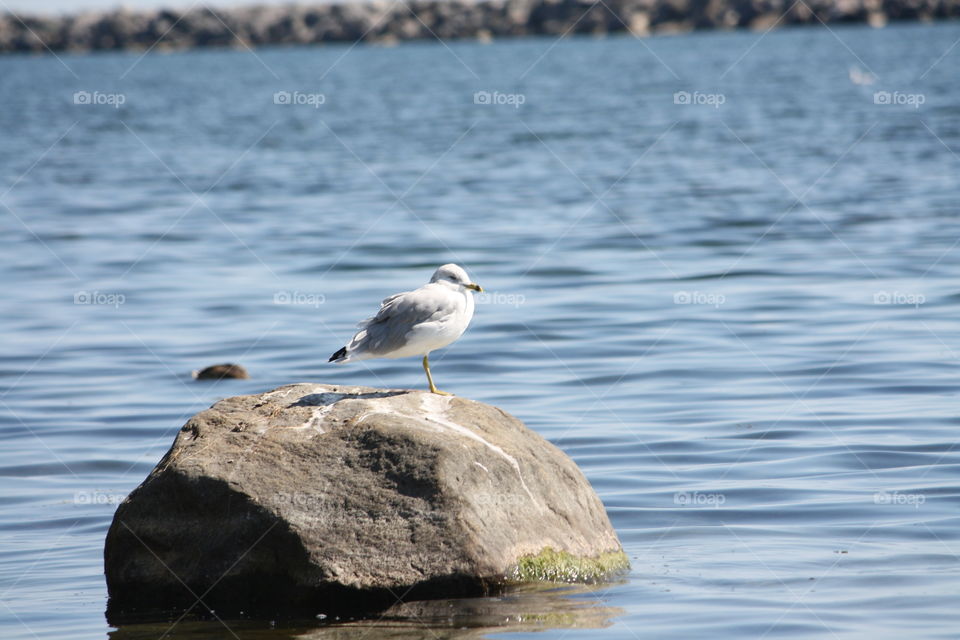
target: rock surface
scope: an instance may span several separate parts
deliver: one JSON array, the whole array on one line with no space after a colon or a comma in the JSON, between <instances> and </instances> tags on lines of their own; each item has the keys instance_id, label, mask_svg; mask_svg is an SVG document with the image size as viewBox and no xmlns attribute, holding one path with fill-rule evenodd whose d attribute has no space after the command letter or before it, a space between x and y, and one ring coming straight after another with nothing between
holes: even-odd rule
<instances>
[{"instance_id":1,"label":"rock surface","mask_svg":"<svg viewBox=\"0 0 960 640\"><path fill-rule=\"evenodd\" d=\"M257 395L227 398L184 424L171 449L147 478L118 508L106 539L105 562L111 622L185 610L271 615L282 612L336 615L363 615L385 610L400 600L477 595L493 592L511 581L561 580L586 581L601 579L628 565L603 506L576 465L565 454L500 409L469 400L414 391L298 384Z\"/></svg>"},{"instance_id":2,"label":"rock surface","mask_svg":"<svg viewBox=\"0 0 960 640\"><path fill-rule=\"evenodd\" d=\"M63 50L170 49L211 46L236 47L366 41L387 43L412 39L481 39L527 35L601 34L627 31L639 36L652 32L672 32L696 29L765 28L780 26L862 21L877 27L895 20L929 20L960 17L960 0L741 0L607 0L601 3L585 0L417 0L393 4L380 0L362 0L348 2L224 8L167 9L134 11L127 9L59 16L0 14L0 52L42 52Z\"/></svg>"}]
</instances>

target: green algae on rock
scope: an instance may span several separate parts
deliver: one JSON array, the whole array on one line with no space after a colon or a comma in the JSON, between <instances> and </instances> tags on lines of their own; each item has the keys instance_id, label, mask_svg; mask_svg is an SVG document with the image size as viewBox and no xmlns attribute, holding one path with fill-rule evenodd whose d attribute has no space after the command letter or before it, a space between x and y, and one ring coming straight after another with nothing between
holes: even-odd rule
<instances>
[{"instance_id":1,"label":"green algae on rock","mask_svg":"<svg viewBox=\"0 0 960 640\"><path fill-rule=\"evenodd\" d=\"M508 580L515 582L544 582L589 583L607 580L630 568L628 557L622 550L605 552L593 557L577 556L566 551L560 551L547 547L537 554L522 557L508 575Z\"/></svg>"}]
</instances>

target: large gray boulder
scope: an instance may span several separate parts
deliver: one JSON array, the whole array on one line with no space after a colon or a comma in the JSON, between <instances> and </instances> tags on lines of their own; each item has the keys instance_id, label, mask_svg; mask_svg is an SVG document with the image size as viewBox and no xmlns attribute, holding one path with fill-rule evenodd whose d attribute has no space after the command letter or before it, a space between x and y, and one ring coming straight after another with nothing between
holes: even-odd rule
<instances>
[{"instance_id":1,"label":"large gray boulder","mask_svg":"<svg viewBox=\"0 0 960 640\"><path fill-rule=\"evenodd\" d=\"M105 569L110 598L107 617L118 622L186 610L216 610L218 615L290 612L335 615L364 615L387 609L397 601L487 594L513 582L599 580L627 567L627 560L602 504L577 466L563 452L498 408L461 398L411 391L297 383L258 395L228 398L188 420L169 451L142 484L119 506L105 541Z\"/></svg>"}]
</instances>

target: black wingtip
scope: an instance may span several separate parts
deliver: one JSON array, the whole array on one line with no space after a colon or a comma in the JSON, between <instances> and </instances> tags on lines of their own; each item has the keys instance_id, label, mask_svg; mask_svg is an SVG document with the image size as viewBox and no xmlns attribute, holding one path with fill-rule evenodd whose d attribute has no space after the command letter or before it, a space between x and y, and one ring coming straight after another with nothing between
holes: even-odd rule
<instances>
[{"instance_id":1,"label":"black wingtip","mask_svg":"<svg viewBox=\"0 0 960 640\"><path fill-rule=\"evenodd\" d=\"M338 360L346 356L347 350L345 346L336 352L329 358L328 362L333 362Z\"/></svg>"}]
</instances>

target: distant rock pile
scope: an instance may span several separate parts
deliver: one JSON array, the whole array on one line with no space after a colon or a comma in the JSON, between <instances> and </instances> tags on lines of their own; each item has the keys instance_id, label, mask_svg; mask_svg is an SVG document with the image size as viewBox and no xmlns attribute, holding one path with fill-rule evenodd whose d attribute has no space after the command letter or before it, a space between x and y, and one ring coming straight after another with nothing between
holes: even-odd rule
<instances>
[{"instance_id":1,"label":"distant rock pile","mask_svg":"<svg viewBox=\"0 0 960 640\"><path fill-rule=\"evenodd\" d=\"M593 34L629 32L639 36L651 33L716 28L766 28L785 25L855 22L881 26L892 20L933 20L960 16L960 0L479 0L415 0L397 3L378 0L332 4L239 7L226 9L162 10L88 12L65 16L0 15L0 52L82 51L128 49L180 49L193 47L281 45L363 41L384 43L415 39L482 39L528 35Z\"/></svg>"}]
</instances>

